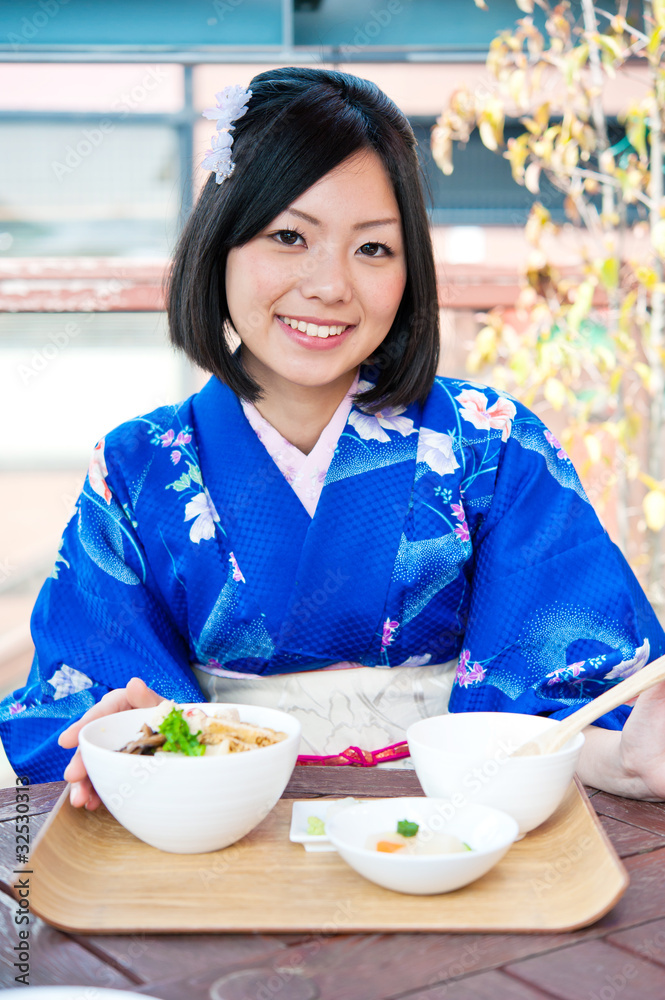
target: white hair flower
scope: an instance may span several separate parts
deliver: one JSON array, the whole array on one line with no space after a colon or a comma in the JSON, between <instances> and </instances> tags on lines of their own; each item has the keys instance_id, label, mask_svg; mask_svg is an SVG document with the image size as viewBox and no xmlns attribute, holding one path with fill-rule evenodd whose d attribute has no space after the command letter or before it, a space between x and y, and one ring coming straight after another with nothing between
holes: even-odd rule
<instances>
[{"instance_id":1,"label":"white hair flower","mask_svg":"<svg viewBox=\"0 0 665 1000\"><path fill-rule=\"evenodd\" d=\"M201 164L205 169L214 170L216 174L216 182L219 184L233 172L235 165L231 159L231 149L234 138L229 134L235 127L232 122L243 116L248 110L246 106L251 98L252 90L246 90L240 85L230 85L216 94L217 107L203 110L203 116L217 121L217 132L213 135L211 144L212 148L208 150Z\"/></svg>"},{"instance_id":2,"label":"white hair flower","mask_svg":"<svg viewBox=\"0 0 665 1000\"><path fill-rule=\"evenodd\" d=\"M220 132L213 135L211 140L212 148L208 150L205 157L202 161L202 168L216 171L216 182L219 184L234 171L235 165L231 159L232 136L227 132Z\"/></svg>"}]
</instances>

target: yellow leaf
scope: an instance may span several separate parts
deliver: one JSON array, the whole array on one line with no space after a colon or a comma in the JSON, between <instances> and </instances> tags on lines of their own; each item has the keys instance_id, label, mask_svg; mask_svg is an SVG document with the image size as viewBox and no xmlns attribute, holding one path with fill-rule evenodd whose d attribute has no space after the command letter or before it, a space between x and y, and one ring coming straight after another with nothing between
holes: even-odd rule
<instances>
[{"instance_id":1,"label":"yellow leaf","mask_svg":"<svg viewBox=\"0 0 665 1000\"><path fill-rule=\"evenodd\" d=\"M665 526L665 491L659 489L655 490L650 490L643 499L643 508L646 522L649 529L654 532L660 532Z\"/></svg>"},{"instance_id":2,"label":"yellow leaf","mask_svg":"<svg viewBox=\"0 0 665 1000\"><path fill-rule=\"evenodd\" d=\"M599 157L599 162L600 170L605 173L611 175L615 174L615 165L614 158L610 150L608 149L602 152Z\"/></svg>"},{"instance_id":3,"label":"yellow leaf","mask_svg":"<svg viewBox=\"0 0 665 1000\"><path fill-rule=\"evenodd\" d=\"M489 150L496 151L499 145L503 145L504 140L503 136L504 116L503 108L501 103L498 99L492 98L486 102L479 119L478 126L482 142Z\"/></svg>"},{"instance_id":4,"label":"yellow leaf","mask_svg":"<svg viewBox=\"0 0 665 1000\"><path fill-rule=\"evenodd\" d=\"M574 169L577 165L579 158L579 149L577 145L574 141L570 141L563 146L563 164L570 170Z\"/></svg>"},{"instance_id":5,"label":"yellow leaf","mask_svg":"<svg viewBox=\"0 0 665 1000\"><path fill-rule=\"evenodd\" d=\"M479 131L481 140L487 149L495 152L498 148L498 144L494 128L489 120L485 118L479 122Z\"/></svg>"},{"instance_id":6,"label":"yellow leaf","mask_svg":"<svg viewBox=\"0 0 665 1000\"><path fill-rule=\"evenodd\" d=\"M482 366L495 363L497 356L497 351L498 337L496 328L488 324L482 328L476 336L475 342L467 360L467 366L469 371L474 372L478 371Z\"/></svg>"},{"instance_id":7,"label":"yellow leaf","mask_svg":"<svg viewBox=\"0 0 665 1000\"><path fill-rule=\"evenodd\" d=\"M637 294L635 290L631 290L625 297L620 309L619 318L619 330L625 334L631 329L632 314L637 298Z\"/></svg>"},{"instance_id":8,"label":"yellow leaf","mask_svg":"<svg viewBox=\"0 0 665 1000\"><path fill-rule=\"evenodd\" d=\"M575 65L577 70L581 69L583 65L587 62L589 53L589 46L587 42L583 42L573 49Z\"/></svg>"},{"instance_id":9,"label":"yellow leaf","mask_svg":"<svg viewBox=\"0 0 665 1000\"><path fill-rule=\"evenodd\" d=\"M615 369L616 365L616 360L614 355L610 349L602 345L596 347L595 351L598 361L598 366L602 372L611 371Z\"/></svg>"},{"instance_id":10,"label":"yellow leaf","mask_svg":"<svg viewBox=\"0 0 665 1000\"><path fill-rule=\"evenodd\" d=\"M611 57L607 52L601 49L601 60L607 74L610 78L615 79L616 77L616 69Z\"/></svg>"},{"instance_id":11,"label":"yellow leaf","mask_svg":"<svg viewBox=\"0 0 665 1000\"><path fill-rule=\"evenodd\" d=\"M601 47L609 56L613 56L616 60L621 60L623 56L623 50L615 37L610 35L601 34L597 37Z\"/></svg>"},{"instance_id":12,"label":"yellow leaf","mask_svg":"<svg viewBox=\"0 0 665 1000\"><path fill-rule=\"evenodd\" d=\"M625 466L627 478L632 481L636 480L639 474L639 457L633 454L627 454L625 457Z\"/></svg>"},{"instance_id":13,"label":"yellow leaf","mask_svg":"<svg viewBox=\"0 0 665 1000\"><path fill-rule=\"evenodd\" d=\"M602 281L606 288L611 289L618 287L619 277L619 264L616 257L606 259L602 262L599 268L599 274Z\"/></svg>"},{"instance_id":14,"label":"yellow leaf","mask_svg":"<svg viewBox=\"0 0 665 1000\"><path fill-rule=\"evenodd\" d=\"M657 284L658 276L655 270L644 265L638 265L634 271L637 281L648 289L653 291L653 287Z\"/></svg>"},{"instance_id":15,"label":"yellow leaf","mask_svg":"<svg viewBox=\"0 0 665 1000\"><path fill-rule=\"evenodd\" d=\"M508 89L513 100L518 107L524 107L526 104L526 93L525 89L526 75L523 70L513 70L510 74L508 81Z\"/></svg>"},{"instance_id":16,"label":"yellow leaf","mask_svg":"<svg viewBox=\"0 0 665 1000\"><path fill-rule=\"evenodd\" d=\"M539 193L539 180L541 169L541 165L536 161L532 161L525 170L524 179L525 186L529 192L535 195Z\"/></svg>"},{"instance_id":17,"label":"yellow leaf","mask_svg":"<svg viewBox=\"0 0 665 1000\"><path fill-rule=\"evenodd\" d=\"M652 10L655 21L660 29L665 29L665 0L652 0Z\"/></svg>"},{"instance_id":18,"label":"yellow leaf","mask_svg":"<svg viewBox=\"0 0 665 1000\"><path fill-rule=\"evenodd\" d=\"M433 159L437 165L445 175L450 175L453 171L452 151L453 147L450 129L436 125L432 128L430 141Z\"/></svg>"},{"instance_id":19,"label":"yellow leaf","mask_svg":"<svg viewBox=\"0 0 665 1000\"><path fill-rule=\"evenodd\" d=\"M555 410L559 410L563 407L567 400L567 390L563 383L558 379L551 377L546 380L543 391L545 398Z\"/></svg>"},{"instance_id":20,"label":"yellow leaf","mask_svg":"<svg viewBox=\"0 0 665 1000\"><path fill-rule=\"evenodd\" d=\"M513 178L517 183L522 183L522 178L524 171L524 164L529 154L528 143L528 136L524 134L516 138L510 137L507 143L508 148L502 155L510 161Z\"/></svg>"},{"instance_id":21,"label":"yellow leaf","mask_svg":"<svg viewBox=\"0 0 665 1000\"><path fill-rule=\"evenodd\" d=\"M654 55L657 51L660 45L662 39L665 34L665 26L664 26L657 29L652 33L647 46L647 51L650 55Z\"/></svg>"},{"instance_id":22,"label":"yellow leaf","mask_svg":"<svg viewBox=\"0 0 665 1000\"><path fill-rule=\"evenodd\" d=\"M634 365L634 369L639 376L645 387L649 388L651 380L651 371L650 366L642 362L636 362Z\"/></svg>"},{"instance_id":23,"label":"yellow leaf","mask_svg":"<svg viewBox=\"0 0 665 1000\"><path fill-rule=\"evenodd\" d=\"M613 370L609 380L609 389L611 394L615 396L619 392L623 376L623 372L621 368Z\"/></svg>"},{"instance_id":24,"label":"yellow leaf","mask_svg":"<svg viewBox=\"0 0 665 1000\"><path fill-rule=\"evenodd\" d=\"M638 153L642 160L648 159L648 153L646 143L646 123L644 114L636 110L629 115L626 127L626 135L631 144Z\"/></svg>"},{"instance_id":25,"label":"yellow leaf","mask_svg":"<svg viewBox=\"0 0 665 1000\"><path fill-rule=\"evenodd\" d=\"M573 331L578 332L581 321L588 315L592 305L594 290L594 284L590 281L585 281L578 286L575 300L568 313L568 325Z\"/></svg>"},{"instance_id":26,"label":"yellow leaf","mask_svg":"<svg viewBox=\"0 0 665 1000\"><path fill-rule=\"evenodd\" d=\"M602 447L600 442L596 436L591 433L584 434L584 442L590 459L593 464L598 463L602 457Z\"/></svg>"}]
</instances>

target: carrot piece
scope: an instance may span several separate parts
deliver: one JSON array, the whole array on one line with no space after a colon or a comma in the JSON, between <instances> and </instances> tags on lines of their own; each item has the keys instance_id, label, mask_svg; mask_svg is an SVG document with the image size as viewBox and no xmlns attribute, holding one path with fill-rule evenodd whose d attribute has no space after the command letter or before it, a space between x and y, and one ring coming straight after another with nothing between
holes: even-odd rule
<instances>
[{"instance_id":1,"label":"carrot piece","mask_svg":"<svg viewBox=\"0 0 665 1000\"><path fill-rule=\"evenodd\" d=\"M393 853L397 851L402 850L405 845L401 844L391 841L379 841L376 846L376 850L380 852L389 853Z\"/></svg>"}]
</instances>

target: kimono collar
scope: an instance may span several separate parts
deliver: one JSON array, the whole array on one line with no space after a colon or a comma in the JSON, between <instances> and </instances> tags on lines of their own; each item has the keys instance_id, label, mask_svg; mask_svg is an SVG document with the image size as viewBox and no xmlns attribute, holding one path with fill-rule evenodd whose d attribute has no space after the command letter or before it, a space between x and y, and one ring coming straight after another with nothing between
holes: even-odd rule
<instances>
[{"instance_id":1,"label":"kimono collar","mask_svg":"<svg viewBox=\"0 0 665 1000\"><path fill-rule=\"evenodd\" d=\"M414 404L400 415L371 416L352 405L338 441L313 519L307 512L252 429L235 394L214 376L194 399L193 412L203 478L252 597L261 610L277 651L267 672L284 672L279 658L308 657L310 662L361 661L364 650L374 663L372 648L379 648L386 597L409 506L415 471L421 406Z\"/></svg>"},{"instance_id":2,"label":"kimono collar","mask_svg":"<svg viewBox=\"0 0 665 1000\"><path fill-rule=\"evenodd\" d=\"M359 372L329 422L323 429L316 443L307 455L285 438L258 410L252 403L246 400L240 400L244 413L257 436L296 494L311 517L313 517L338 440L347 422L359 380Z\"/></svg>"}]
</instances>

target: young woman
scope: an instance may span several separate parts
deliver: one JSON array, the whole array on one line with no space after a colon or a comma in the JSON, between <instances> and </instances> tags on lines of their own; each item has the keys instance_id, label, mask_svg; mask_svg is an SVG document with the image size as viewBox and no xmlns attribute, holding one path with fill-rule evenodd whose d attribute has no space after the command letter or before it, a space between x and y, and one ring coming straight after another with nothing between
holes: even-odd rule
<instances>
[{"instance_id":1,"label":"young woman","mask_svg":"<svg viewBox=\"0 0 665 1000\"><path fill-rule=\"evenodd\" d=\"M99 804L78 755L69 761L82 723L96 716L163 699L270 703L300 714L309 754L336 754L352 743L370 752L396 741L416 718L451 711L500 710L562 717L665 651L665 636L626 562L603 530L560 443L535 415L506 394L466 381L435 377L439 338L435 270L413 133L401 111L373 84L344 73L289 67L257 75L246 92L236 86L218 95L217 132L205 165L214 168L179 242L171 278L169 316L173 342L213 376L195 397L122 424L97 444L83 491L65 531L55 569L39 595L31 623L37 652L26 686L2 704L0 734L14 768L38 781L68 777L75 806ZM585 781L622 794L655 799L665 794L665 684L591 726L580 770Z\"/></svg>"}]
</instances>

